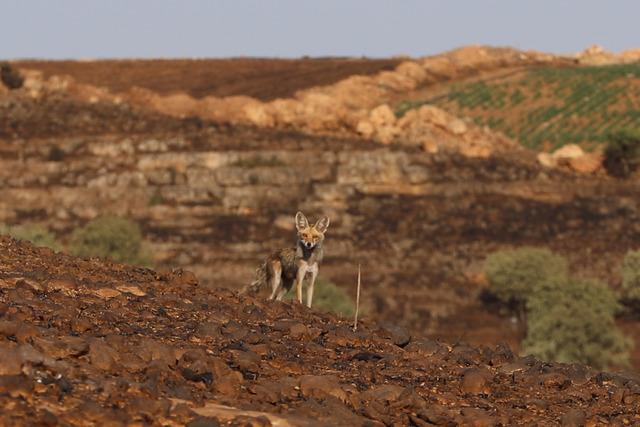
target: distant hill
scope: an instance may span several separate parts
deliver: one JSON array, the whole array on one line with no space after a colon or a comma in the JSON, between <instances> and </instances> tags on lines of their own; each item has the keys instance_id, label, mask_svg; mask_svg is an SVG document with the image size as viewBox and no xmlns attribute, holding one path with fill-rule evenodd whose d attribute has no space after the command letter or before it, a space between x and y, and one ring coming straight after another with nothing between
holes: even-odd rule
<instances>
[{"instance_id":1,"label":"distant hill","mask_svg":"<svg viewBox=\"0 0 640 427\"><path fill-rule=\"evenodd\" d=\"M291 97L299 90L303 90L313 86L333 84L354 74L371 75L387 70L392 70L403 61L399 59L334 58L270 59L266 58L223 58L219 59L139 59L67 61L39 60L29 60L12 62L17 67L41 71L46 79L55 75L67 75L72 77L78 82L106 88L114 92L125 92L135 85L165 95L183 92L195 98L202 98L208 96L234 96L243 95L266 101L282 97Z\"/></svg>"},{"instance_id":2,"label":"distant hill","mask_svg":"<svg viewBox=\"0 0 640 427\"><path fill-rule=\"evenodd\" d=\"M401 116L407 111L425 104L434 104L458 116L471 118L477 124L487 126L519 141L524 145L533 149L551 150L567 143L577 143L590 151L603 142L611 131L622 128L640 128L640 63L596 66L558 67L554 66L532 67L515 70L511 73L463 82L451 82L434 97L400 102L396 107L396 113Z\"/></svg>"}]
</instances>

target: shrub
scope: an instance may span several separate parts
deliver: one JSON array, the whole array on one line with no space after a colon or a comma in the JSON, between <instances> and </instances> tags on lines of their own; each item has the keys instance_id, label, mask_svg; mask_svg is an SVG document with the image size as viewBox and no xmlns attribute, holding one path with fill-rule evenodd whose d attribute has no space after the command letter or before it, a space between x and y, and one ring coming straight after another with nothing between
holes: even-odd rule
<instances>
[{"instance_id":1,"label":"shrub","mask_svg":"<svg viewBox=\"0 0 640 427\"><path fill-rule=\"evenodd\" d=\"M640 251L628 251L624 258L622 268L622 285L625 296L632 299L640 299Z\"/></svg>"},{"instance_id":2,"label":"shrub","mask_svg":"<svg viewBox=\"0 0 640 427\"><path fill-rule=\"evenodd\" d=\"M514 250L497 251L489 256L485 263L485 273L490 286L488 290L503 302L524 309L524 304L534 288L541 284L566 280L568 276L568 268L566 260L547 249L531 247L524 247Z\"/></svg>"},{"instance_id":3,"label":"shrub","mask_svg":"<svg viewBox=\"0 0 640 427\"><path fill-rule=\"evenodd\" d=\"M630 341L616 328L614 317L619 307L616 295L607 285L597 281L572 279L565 281L546 282L537 286L527 300L528 320L527 336L522 346L526 352L542 359L568 363L584 363L599 369L610 367L628 366L629 360Z\"/></svg>"},{"instance_id":4,"label":"shrub","mask_svg":"<svg viewBox=\"0 0 640 427\"><path fill-rule=\"evenodd\" d=\"M56 239L55 235L44 226L39 224L24 224L12 227L4 226L0 227L0 234L8 234L18 240L28 241L37 246L47 247L56 251L62 250Z\"/></svg>"},{"instance_id":5,"label":"shrub","mask_svg":"<svg viewBox=\"0 0 640 427\"><path fill-rule=\"evenodd\" d=\"M330 282L320 279L315 282L314 293L312 304L312 308L325 312L329 312L341 315L347 317L352 317L355 313L355 301L345 290ZM295 299L295 286L288 294L286 299ZM305 287L303 287L303 302L306 302L306 296ZM362 306L360 311L362 314Z\"/></svg>"},{"instance_id":6,"label":"shrub","mask_svg":"<svg viewBox=\"0 0 640 427\"><path fill-rule=\"evenodd\" d=\"M608 141L604 153L604 166L611 175L623 178L630 176L633 172L637 170L640 163L640 130L624 129L611 133L608 137Z\"/></svg>"},{"instance_id":7,"label":"shrub","mask_svg":"<svg viewBox=\"0 0 640 427\"><path fill-rule=\"evenodd\" d=\"M136 223L126 219L114 217L103 217L92 221L74 232L71 239L71 253L77 256L94 256L108 258L118 262L146 266L150 265L150 258L143 246L143 238L140 228Z\"/></svg>"},{"instance_id":8,"label":"shrub","mask_svg":"<svg viewBox=\"0 0 640 427\"><path fill-rule=\"evenodd\" d=\"M4 62L0 62L0 80L7 88L12 89L17 89L23 87L24 79L20 73L7 62L3 61Z\"/></svg>"}]
</instances>

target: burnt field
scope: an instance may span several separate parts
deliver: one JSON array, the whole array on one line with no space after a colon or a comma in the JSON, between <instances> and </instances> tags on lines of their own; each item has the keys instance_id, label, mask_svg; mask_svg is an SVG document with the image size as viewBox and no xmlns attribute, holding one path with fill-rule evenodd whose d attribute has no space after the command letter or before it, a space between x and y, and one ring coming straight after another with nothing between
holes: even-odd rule
<instances>
[{"instance_id":1,"label":"burnt field","mask_svg":"<svg viewBox=\"0 0 640 427\"><path fill-rule=\"evenodd\" d=\"M180 92L185 92L197 99L212 95L220 97L238 95L250 96L265 101L280 98L292 97L296 91L322 85L329 85L355 74L370 75L385 70L390 70L399 64L401 60L387 59L331 58L321 59L276 59L238 58L234 59L169 59L70 61L43 61L35 60L15 61L15 66L42 71L47 78L53 75L69 75L79 82L108 88L113 92L125 92L133 86L142 87L164 95Z\"/></svg>"}]
</instances>

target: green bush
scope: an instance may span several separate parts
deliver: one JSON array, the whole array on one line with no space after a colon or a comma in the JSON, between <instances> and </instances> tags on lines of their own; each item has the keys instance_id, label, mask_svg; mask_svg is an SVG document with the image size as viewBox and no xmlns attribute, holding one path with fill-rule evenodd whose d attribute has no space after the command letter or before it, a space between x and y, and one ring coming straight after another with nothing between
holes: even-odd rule
<instances>
[{"instance_id":1,"label":"green bush","mask_svg":"<svg viewBox=\"0 0 640 427\"><path fill-rule=\"evenodd\" d=\"M352 317L355 313L355 301L345 290L330 282L320 279L315 282L314 290L314 294L312 302L312 308L325 312L329 312L341 315L347 317ZM285 299L295 299L295 289L292 288ZM303 287L303 303L306 303L306 287ZM362 306L359 314L363 313Z\"/></svg>"},{"instance_id":2,"label":"green bush","mask_svg":"<svg viewBox=\"0 0 640 427\"><path fill-rule=\"evenodd\" d=\"M628 366L629 360L630 341L616 328L614 316L619 307L615 293L605 284L597 281L571 279L567 281L546 282L537 286L527 300L528 319L527 336L523 344L524 351L542 359L568 363L582 363L590 365L598 369Z\"/></svg>"},{"instance_id":3,"label":"green bush","mask_svg":"<svg viewBox=\"0 0 640 427\"><path fill-rule=\"evenodd\" d=\"M0 226L0 234L8 234L18 240L28 241L37 246L47 247L56 251L61 250L61 247L56 240L56 236L44 226L39 224L25 224L11 227L5 226Z\"/></svg>"},{"instance_id":4,"label":"green bush","mask_svg":"<svg viewBox=\"0 0 640 427\"><path fill-rule=\"evenodd\" d=\"M632 299L640 299L640 251L629 251L624 258L622 268L622 285L625 296Z\"/></svg>"},{"instance_id":5,"label":"green bush","mask_svg":"<svg viewBox=\"0 0 640 427\"><path fill-rule=\"evenodd\" d=\"M568 268L566 260L547 249L531 247L524 247L514 250L497 251L490 255L485 262L485 274L489 283L489 291L505 303L514 305L518 307L522 307L535 287L541 284L566 280L568 276Z\"/></svg>"},{"instance_id":6,"label":"green bush","mask_svg":"<svg viewBox=\"0 0 640 427\"><path fill-rule=\"evenodd\" d=\"M640 165L640 130L630 129L625 129L610 133L604 153L605 158L604 162L604 166L611 175L623 178L630 176Z\"/></svg>"},{"instance_id":7,"label":"green bush","mask_svg":"<svg viewBox=\"0 0 640 427\"><path fill-rule=\"evenodd\" d=\"M151 264L150 257L144 248L142 232L136 223L126 219L115 217L102 217L88 223L83 227L76 230L72 235L70 251L73 255L86 257L93 256L107 258L124 263L147 266Z\"/></svg>"}]
</instances>

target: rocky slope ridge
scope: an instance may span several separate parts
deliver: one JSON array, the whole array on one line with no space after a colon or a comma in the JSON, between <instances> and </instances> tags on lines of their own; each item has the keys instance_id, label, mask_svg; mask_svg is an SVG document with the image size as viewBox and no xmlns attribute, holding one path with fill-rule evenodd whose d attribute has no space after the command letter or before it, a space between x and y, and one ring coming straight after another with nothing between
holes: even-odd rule
<instances>
[{"instance_id":1,"label":"rocky slope ridge","mask_svg":"<svg viewBox=\"0 0 640 427\"><path fill-rule=\"evenodd\" d=\"M0 236L0 390L0 422L4 425L174 425L209 426L220 425L285 426L470 425L481 426L522 424L575 426L609 424L624 425L640 423L640 385L637 379L626 375L593 372L584 366L543 363L529 357L517 357L505 346L476 348L460 343L451 345L410 336L401 328L365 322L355 333L348 321L316 313L296 303L275 303L200 286L196 275L179 269L162 273L91 259L77 259Z\"/></svg>"}]
</instances>

